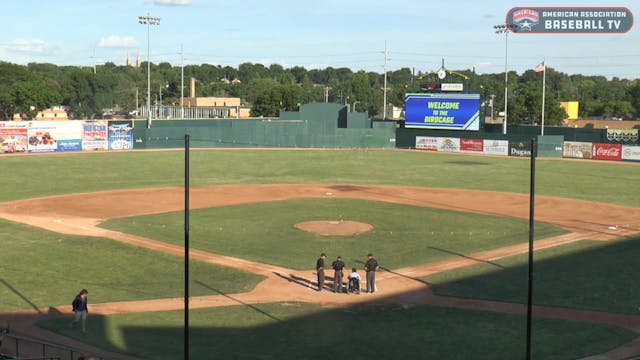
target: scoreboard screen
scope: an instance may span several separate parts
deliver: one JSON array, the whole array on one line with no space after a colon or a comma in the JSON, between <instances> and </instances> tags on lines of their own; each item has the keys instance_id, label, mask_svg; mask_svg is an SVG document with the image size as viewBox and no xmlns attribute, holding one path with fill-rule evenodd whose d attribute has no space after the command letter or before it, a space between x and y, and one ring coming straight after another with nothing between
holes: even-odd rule
<instances>
[{"instance_id":1,"label":"scoreboard screen","mask_svg":"<svg viewBox=\"0 0 640 360\"><path fill-rule=\"evenodd\" d=\"M406 94L405 99L405 128L412 128L437 129L452 130L465 130L478 131L480 119L480 94L440 94Z\"/></svg>"}]
</instances>

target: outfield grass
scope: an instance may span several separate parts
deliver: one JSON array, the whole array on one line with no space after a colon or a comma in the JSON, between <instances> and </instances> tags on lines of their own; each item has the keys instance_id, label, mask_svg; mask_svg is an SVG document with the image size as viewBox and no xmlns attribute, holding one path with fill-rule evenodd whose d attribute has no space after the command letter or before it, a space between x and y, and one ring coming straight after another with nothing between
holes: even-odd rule
<instances>
[{"instance_id":1,"label":"outfield grass","mask_svg":"<svg viewBox=\"0 0 640 360\"><path fill-rule=\"evenodd\" d=\"M563 246L551 248L535 252L534 259L534 277L533 298L534 304L601 311L626 313L636 315L640 314L640 285L637 280L637 267L631 264L637 264L637 257L640 252L640 235L632 238L606 242L584 241ZM525 254L435 275L424 278L437 294L523 303L527 298L528 259Z\"/></svg>"},{"instance_id":2,"label":"outfield grass","mask_svg":"<svg viewBox=\"0 0 640 360\"><path fill-rule=\"evenodd\" d=\"M183 296L184 262L177 257L119 243L108 239L65 235L0 220L0 237L2 241L0 252L0 311L37 308L70 304L76 294L83 288L88 288L91 303L177 297ZM191 262L191 295L245 292L254 288L263 277L227 268L199 262Z\"/></svg>"},{"instance_id":3,"label":"outfield grass","mask_svg":"<svg viewBox=\"0 0 640 360\"><path fill-rule=\"evenodd\" d=\"M523 358L525 353L525 318L520 316L424 306L408 309L397 307L373 307L338 310L324 310L316 306L292 303L284 303L194 310L190 312L190 357L200 359L327 359L334 355L344 359L504 359ZM104 349L129 353L146 358L161 360L179 359L182 355L182 311L116 315L105 317L91 317L88 322L88 334L84 335L69 329L67 318L40 323L46 328L90 343ZM532 337L532 358L540 360L573 359L604 352L633 339L636 334L622 329L585 323L534 318Z\"/></svg>"},{"instance_id":4,"label":"outfield grass","mask_svg":"<svg viewBox=\"0 0 640 360\"><path fill-rule=\"evenodd\" d=\"M198 150L191 153L191 180L194 185L273 183L365 184L460 188L525 193L529 191L529 160L521 158L504 158L432 153L415 151L377 150ZM130 188L182 186L184 182L184 153L177 151L161 152L132 152L86 153L3 157L2 191L0 201L5 201L59 194ZM537 159L537 194L638 206L640 202L640 192L632 191L640 180L640 168L635 164L598 161L570 161Z\"/></svg>"},{"instance_id":5,"label":"outfield grass","mask_svg":"<svg viewBox=\"0 0 640 360\"><path fill-rule=\"evenodd\" d=\"M295 269L313 269L319 253L326 252L330 263L338 255L343 257L348 267L362 268L368 252L373 252L383 267L396 268L434 261L524 242L528 240L528 221L516 219L372 201L340 199L299 199L210 208L190 211L191 234L190 239L192 247L208 251ZM181 211L163 214L114 219L104 222L101 227L155 239L180 245L184 229L184 215ZM374 225L374 230L353 237L325 237L296 229L294 225L300 222L316 220L337 220L341 219L362 222ZM563 229L544 223L536 223L536 238L545 238L566 233Z\"/></svg>"}]
</instances>

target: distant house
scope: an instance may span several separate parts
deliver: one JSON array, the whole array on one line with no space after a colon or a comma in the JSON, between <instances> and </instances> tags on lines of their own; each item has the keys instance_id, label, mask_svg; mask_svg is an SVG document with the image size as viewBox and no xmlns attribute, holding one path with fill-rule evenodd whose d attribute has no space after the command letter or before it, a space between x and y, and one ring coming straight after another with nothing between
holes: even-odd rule
<instances>
[{"instance_id":1,"label":"distant house","mask_svg":"<svg viewBox=\"0 0 640 360\"><path fill-rule=\"evenodd\" d=\"M47 121L56 120L71 120L71 110L69 106L54 106L50 108L45 109L37 113L34 120L43 120Z\"/></svg>"}]
</instances>

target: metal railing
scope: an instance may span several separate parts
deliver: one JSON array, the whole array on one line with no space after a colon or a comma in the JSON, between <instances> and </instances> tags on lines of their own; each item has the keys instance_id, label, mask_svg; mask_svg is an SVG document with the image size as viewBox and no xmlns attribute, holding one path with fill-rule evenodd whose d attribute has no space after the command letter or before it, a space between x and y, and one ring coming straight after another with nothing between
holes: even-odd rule
<instances>
[{"instance_id":1,"label":"metal railing","mask_svg":"<svg viewBox=\"0 0 640 360\"><path fill-rule=\"evenodd\" d=\"M13 356L15 360L75 360L84 359L107 360L113 360L106 358L88 354L87 351L62 345L56 344L39 339L26 337L4 332L1 351L3 355Z\"/></svg>"}]
</instances>

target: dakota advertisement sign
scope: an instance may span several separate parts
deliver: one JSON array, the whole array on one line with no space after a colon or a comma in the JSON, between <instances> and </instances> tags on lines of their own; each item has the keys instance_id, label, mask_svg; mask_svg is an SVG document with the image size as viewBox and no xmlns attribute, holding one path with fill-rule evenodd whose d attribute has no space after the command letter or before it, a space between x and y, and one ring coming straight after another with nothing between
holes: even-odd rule
<instances>
[{"instance_id":1,"label":"dakota advertisement sign","mask_svg":"<svg viewBox=\"0 0 640 360\"><path fill-rule=\"evenodd\" d=\"M479 94L406 94L405 99L405 128L412 128L436 129L455 130L468 130L479 131L479 113L480 99Z\"/></svg>"},{"instance_id":2,"label":"dakota advertisement sign","mask_svg":"<svg viewBox=\"0 0 640 360\"><path fill-rule=\"evenodd\" d=\"M531 141L509 141L509 156L524 157L531 157Z\"/></svg>"},{"instance_id":3,"label":"dakota advertisement sign","mask_svg":"<svg viewBox=\"0 0 640 360\"><path fill-rule=\"evenodd\" d=\"M506 17L506 22L512 32L519 33L627 33L633 26L633 16L630 10L624 7L516 7L509 10Z\"/></svg>"}]
</instances>

